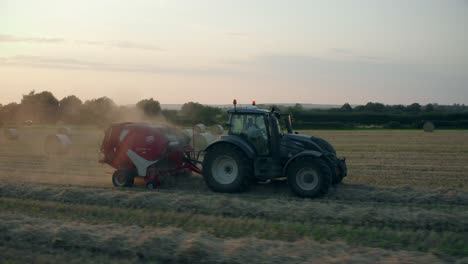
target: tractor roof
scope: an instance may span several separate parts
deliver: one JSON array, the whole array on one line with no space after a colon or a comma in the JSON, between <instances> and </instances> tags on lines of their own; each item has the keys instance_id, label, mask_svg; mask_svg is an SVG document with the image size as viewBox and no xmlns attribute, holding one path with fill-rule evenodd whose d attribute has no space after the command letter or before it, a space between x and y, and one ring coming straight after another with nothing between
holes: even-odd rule
<instances>
[{"instance_id":1,"label":"tractor roof","mask_svg":"<svg viewBox=\"0 0 468 264\"><path fill-rule=\"evenodd\" d=\"M237 107L236 109L232 108L228 110L228 113L249 114L265 114L270 112L270 111L263 109L259 109L255 107Z\"/></svg>"}]
</instances>

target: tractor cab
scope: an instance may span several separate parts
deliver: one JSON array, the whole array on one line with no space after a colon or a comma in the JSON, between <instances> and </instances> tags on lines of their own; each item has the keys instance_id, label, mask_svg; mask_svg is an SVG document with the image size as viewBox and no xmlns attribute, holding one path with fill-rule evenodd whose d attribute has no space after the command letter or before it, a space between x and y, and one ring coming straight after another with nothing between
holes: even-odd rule
<instances>
[{"instance_id":1,"label":"tractor cab","mask_svg":"<svg viewBox=\"0 0 468 264\"><path fill-rule=\"evenodd\" d=\"M245 144L250 146L255 153L254 164L254 173L258 179L264 181L278 176L282 174L283 165L287 160L281 157L281 144L283 136L280 124L280 115L274 108L270 111L257 108L254 103L252 106L240 108L236 107L232 109L228 110L229 118L229 124L228 137L237 137ZM290 128L290 117L286 118L287 127ZM288 129L289 134L293 131Z\"/></svg>"},{"instance_id":2,"label":"tractor cab","mask_svg":"<svg viewBox=\"0 0 468 264\"><path fill-rule=\"evenodd\" d=\"M245 108L247 109L243 109L229 110L229 126L228 135L240 137L251 145L259 156L267 156L271 154L270 145L271 129L269 119L270 113L265 110Z\"/></svg>"}]
</instances>

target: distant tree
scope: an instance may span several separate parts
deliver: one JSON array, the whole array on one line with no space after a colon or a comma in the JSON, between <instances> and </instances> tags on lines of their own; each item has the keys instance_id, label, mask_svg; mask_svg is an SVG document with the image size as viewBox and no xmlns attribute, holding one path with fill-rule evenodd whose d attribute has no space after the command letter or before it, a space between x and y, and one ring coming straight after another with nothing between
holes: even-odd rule
<instances>
[{"instance_id":1,"label":"distant tree","mask_svg":"<svg viewBox=\"0 0 468 264\"><path fill-rule=\"evenodd\" d=\"M218 107L204 106L200 113L199 113L202 124L203 123L210 125L221 122L223 111L219 108Z\"/></svg>"},{"instance_id":2,"label":"distant tree","mask_svg":"<svg viewBox=\"0 0 468 264\"><path fill-rule=\"evenodd\" d=\"M18 114L20 109L20 105L16 103L11 103L1 107L0 112L0 119L3 123L17 121L17 114Z\"/></svg>"},{"instance_id":3,"label":"distant tree","mask_svg":"<svg viewBox=\"0 0 468 264\"><path fill-rule=\"evenodd\" d=\"M304 109L304 108L301 104L297 103L296 103L293 108L294 111L299 112L303 111Z\"/></svg>"},{"instance_id":4,"label":"distant tree","mask_svg":"<svg viewBox=\"0 0 468 264\"><path fill-rule=\"evenodd\" d=\"M368 102L364 107L365 111L372 112L385 112L385 105L381 104L383 103L378 103Z\"/></svg>"},{"instance_id":5,"label":"distant tree","mask_svg":"<svg viewBox=\"0 0 468 264\"><path fill-rule=\"evenodd\" d=\"M286 109L285 112L290 113L294 115L298 113L300 113L304 111L304 107L301 104L297 103L293 106L291 106Z\"/></svg>"},{"instance_id":6,"label":"distant tree","mask_svg":"<svg viewBox=\"0 0 468 264\"><path fill-rule=\"evenodd\" d=\"M195 102L190 102L183 104L180 111L182 115L186 116L187 117L191 120L195 121L199 120L199 115L203 108L203 105L199 103Z\"/></svg>"},{"instance_id":7,"label":"distant tree","mask_svg":"<svg viewBox=\"0 0 468 264\"><path fill-rule=\"evenodd\" d=\"M413 103L413 104L407 106L406 108L406 112L415 113L417 113L421 112L421 105L417 103Z\"/></svg>"},{"instance_id":8,"label":"distant tree","mask_svg":"<svg viewBox=\"0 0 468 264\"><path fill-rule=\"evenodd\" d=\"M169 109L162 109L161 112L165 119L169 121L170 122L176 123L178 121L177 116L178 116L178 112L177 110Z\"/></svg>"},{"instance_id":9,"label":"distant tree","mask_svg":"<svg viewBox=\"0 0 468 264\"><path fill-rule=\"evenodd\" d=\"M428 104L424 107L424 111L427 112L434 112L435 109L433 104Z\"/></svg>"},{"instance_id":10,"label":"distant tree","mask_svg":"<svg viewBox=\"0 0 468 264\"><path fill-rule=\"evenodd\" d=\"M99 98L85 101L81 109L80 118L81 116L81 122L85 123L102 124L106 124L115 120L118 119L117 112L118 109L116 104L110 98L106 97L101 97Z\"/></svg>"},{"instance_id":11,"label":"distant tree","mask_svg":"<svg viewBox=\"0 0 468 264\"><path fill-rule=\"evenodd\" d=\"M188 102L183 105L181 109L181 114L190 120L191 123L203 123L209 125L221 122L224 119L223 112L221 109L217 107L205 106L201 104L194 102Z\"/></svg>"},{"instance_id":12,"label":"distant tree","mask_svg":"<svg viewBox=\"0 0 468 264\"><path fill-rule=\"evenodd\" d=\"M141 109L145 114L145 115L153 117L161 114L161 109L159 101L157 101L152 98L148 99L145 99L140 101L136 104L137 108Z\"/></svg>"},{"instance_id":13,"label":"distant tree","mask_svg":"<svg viewBox=\"0 0 468 264\"><path fill-rule=\"evenodd\" d=\"M399 104L400 105L390 105L386 106L387 112L397 113L401 113L405 111L406 109L407 108L403 105Z\"/></svg>"},{"instance_id":14,"label":"distant tree","mask_svg":"<svg viewBox=\"0 0 468 264\"><path fill-rule=\"evenodd\" d=\"M360 105L356 106L355 106L353 110L355 112L364 112L366 110L365 107L366 106Z\"/></svg>"},{"instance_id":15,"label":"distant tree","mask_svg":"<svg viewBox=\"0 0 468 264\"><path fill-rule=\"evenodd\" d=\"M78 120L82 104L82 101L77 97L73 95L69 95L71 96L64 97L61 101L60 99L59 105L60 119L64 121L73 122L77 122Z\"/></svg>"},{"instance_id":16,"label":"distant tree","mask_svg":"<svg viewBox=\"0 0 468 264\"><path fill-rule=\"evenodd\" d=\"M340 109L341 111L346 112L352 112L353 110L353 109L349 103L345 103Z\"/></svg>"},{"instance_id":17,"label":"distant tree","mask_svg":"<svg viewBox=\"0 0 468 264\"><path fill-rule=\"evenodd\" d=\"M47 91L39 93L35 93L35 91L31 91L28 95L24 95L21 101L20 114L20 118L25 119L31 119L38 122L51 122L56 121L58 113L59 107L59 102L51 92Z\"/></svg>"},{"instance_id":18,"label":"distant tree","mask_svg":"<svg viewBox=\"0 0 468 264\"><path fill-rule=\"evenodd\" d=\"M82 101L77 97L75 95L71 95L66 97L65 97L59 102L60 108L65 109L70 107L73 108L77 107L81 105L82 105Z\"/></svg>"}]
</instances>

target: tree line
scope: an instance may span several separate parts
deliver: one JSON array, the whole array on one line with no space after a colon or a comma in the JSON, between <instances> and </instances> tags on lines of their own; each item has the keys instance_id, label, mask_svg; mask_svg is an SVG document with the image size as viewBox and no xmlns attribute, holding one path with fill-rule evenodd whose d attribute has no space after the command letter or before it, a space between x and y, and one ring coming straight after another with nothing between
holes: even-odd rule
<instances>
[{"instance_id":1,"label":"tree line","mask_svg":"<svg viewBox=\"0 0 468 264\"><path fill-rule=\"evenodd\" d=\"M423 124L428 121L433 122L437 128L468 128L468 106L461 104L446 105L432 104L421 105L417 103L406 105L386 105L376 102L369 102L364 105L351 106L348 102L340 107L325 109L304 109L299 103L292 107L284 108L281 110L293 114L295 122L294 127L302 129L348 129L362 127L371 127L373 126L391 129L410 128L422 128Z\"/></svg>"},{"instance_id":2,"label":"tree line","mask_svg":"<svg viewBox=\"0 0 468 264\"><path fill-rule=\"evenodd\" d=\"M60 121L70 124L106 125L113 122L126 121L143 121L147 120L166 121L177 125L186 126L201 123L209 125L226 123L227 114L225 110L219 107L205 105L195 102L190 102L183 104L180 110L162 109L159 101L152 98L141 100L134 105L120 106L107 96L84 101L73 95L67 96L59 100L51 92L45 91L38 93L32 91L22 97L20 103L12 103L5 105L0 105L0 124L4 123L17 124L24 122L32 122L38 124L53 124ZM302 129L329 129L352 128L363 126L378 126L386 128L420 128L425 121L431 121L439 128L468 128L468 106L458 104L450 105L444 105L432 104L422 105L415 103L408 105L386 105L376 102L370 102L364 105L351 106L348 102L339 107L324 109L306 109L300 104L288 107L280 105L258 105L262 108L276 107L280 112L292 114L295 128Z\"/></svg>"},{"instance_id":3,"label":"tree line","mask_svg":"<svg viewBox=\"0 0 468 264\"><path fill-rule=\"evenodd\" d=\"M134 105L122 106L117 105L112 99L105 97L83 101L76 96L72 95L63 98L59 101L51 92L47 91L37 93L32 90L29 94L23 95L20 103L12 103L5 105L0 105L0 124L19 124L27 122L31 122L35 124L54 124L60 121L68 124L99 125L106 125L113 122L128 121L166 121L180 125L191 125L197 123L205 123L209 125L225 121L225 114L223 110L219 108L204 105L194 102L188 102L183 105L181 110L175 110L161 109L160 102L152 98L142 100Z\"/></svg>"}]
</instances>

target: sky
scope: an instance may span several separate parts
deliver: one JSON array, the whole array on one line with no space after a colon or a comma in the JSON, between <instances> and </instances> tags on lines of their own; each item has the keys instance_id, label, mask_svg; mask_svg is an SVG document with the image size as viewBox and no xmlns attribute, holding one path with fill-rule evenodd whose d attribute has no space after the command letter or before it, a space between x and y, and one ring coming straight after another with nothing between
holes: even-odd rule
<instances>
[{"instance_id":1,"label":"sky","mask_svg":"<svg viewBox=\"0 0 468 264\"><path fill-rule=\"evenodd\" d=\"M241 104L255 100L260 103L363 104L370 101L388 104L434 103L445 104L468 104L468 0L394 0L390 1L364 0L256 0L152 0L99 0L70 1L66 0L0 0L0 105L18 101L30 91L50 91L59 99L72 94L84 100L106 96L121 104L132 104L146 98L153 98L164 104L181 103L192 101L208 104L229 104L235 97Z\"/></svg>"}]
</instances>

